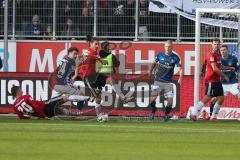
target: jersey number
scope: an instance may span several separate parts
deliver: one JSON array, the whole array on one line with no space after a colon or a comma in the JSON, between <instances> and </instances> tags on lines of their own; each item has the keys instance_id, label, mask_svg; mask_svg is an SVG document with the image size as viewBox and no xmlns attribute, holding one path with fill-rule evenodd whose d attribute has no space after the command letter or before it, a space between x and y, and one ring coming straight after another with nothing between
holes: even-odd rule
<instances>
[{"instance_id":1,"label":"jersey number","mask_svg":"<svg viewBox=\"0 0 240 160\"><path fill-rule=\"evenodd\" d=\"M26 112L31 113L33 113L33 108L25 102L22 102L24 103L20 103L22 104L17 107L18 111L22 112L22 113Z\"/></svg>"}]
</instances>

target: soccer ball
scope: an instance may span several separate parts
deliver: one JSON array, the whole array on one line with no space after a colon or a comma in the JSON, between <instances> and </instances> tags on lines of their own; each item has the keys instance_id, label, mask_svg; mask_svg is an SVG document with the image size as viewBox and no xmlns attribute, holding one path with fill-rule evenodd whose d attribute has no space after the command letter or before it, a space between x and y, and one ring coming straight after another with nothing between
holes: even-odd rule
<instances>
[{"instance_id":1,"label":"soccer ball","mask_svg":"<svg viewBox=\"0 0 240 160\"><path fill-rule=\"evenodd\" d=\"M97 121L100 122L107 122L109 120L108 115L109 114L103 113L102 113L98 116Z\"/></svg>"}]
</instances>

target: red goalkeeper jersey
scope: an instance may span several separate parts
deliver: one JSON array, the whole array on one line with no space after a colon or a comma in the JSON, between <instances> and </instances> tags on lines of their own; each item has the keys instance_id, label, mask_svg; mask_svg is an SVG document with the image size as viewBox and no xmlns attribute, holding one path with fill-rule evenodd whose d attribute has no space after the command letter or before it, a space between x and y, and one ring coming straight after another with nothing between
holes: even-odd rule
<instances>
[{"instance_id":1,"label":"red goalkeeper jersey","mask_svg":"<svg viewBox=\"0 0 240 160\"><path fill-rule=\"evenodd\" d=\"M216 63L216 65L220 70L221 66L221 56L216 52L210 52L207 54L206 65L206 70L205 79L205 83L216 82L220 82L220 76L215 72L214 71L211 65L211 63Z\"/></svg>"},{"instance_id":2,"label":"red goalkeeper jersey","mask_svg":"<svg viewBox=\"0 0 240 160\"><path fill-rule=\"evenodd\" d=\"M89 48L88 53L89 51L87 58L81 66L79 70L79 74L81 78L84 78L91 75L95 75L96 73L96 61L98 58L98 52L93 50L94 49Z\"/></svg>"},{"instance_id":3,"label":"red goalkeeper jersey","mask_svg":"<svg viewBox=\"0 0 240 160\"><path fill-rule=\"evenodd\" d=\"M16 99L13 105L14 105L14 108L13 108L15 112L21 120L22 119L29 119L31 115L32 116L33 116L41 118L45 118L46 116L44 112L45 105L45 101L37 101L32 99L30 95L25 95Z\"/></svg>"}]
</instances>

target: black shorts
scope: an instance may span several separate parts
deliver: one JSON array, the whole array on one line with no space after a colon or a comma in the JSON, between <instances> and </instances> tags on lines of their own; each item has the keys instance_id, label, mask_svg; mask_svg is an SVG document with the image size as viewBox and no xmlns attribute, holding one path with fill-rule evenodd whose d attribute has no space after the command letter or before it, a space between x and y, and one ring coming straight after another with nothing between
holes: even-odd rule
<instances>
[{"instance_id":1,"label":"black shorts","mask_svg":"<svg viewBox=\"0 0 240 160\"><path fill-rule=\"evenodd\" d=\"M97 89L101 91L102 89L106 84L107 75L106 77L104 74L98 73L99 74L89 76L84 79L85 86L89 88L91 93L96 97L99 93L97 93L95 89Z\"/></svg>"},{"instance_id":2,"label":"black shorts","mask_svg":"<svg viewBox=\"0 0 240 160\"><path fill-rule=\"evenodd\" d=\"M45 102L45 106L44 111L45 115L50 118L54 116L55 116L55 108L63 104L64 102L63 98L60 96L58 97L56 97L49 100Z\"/></svg>"},{"instance_id":3,"label":"black shorts","mask_svg":"<svg viewBox=\"0 0 240 160\"><path fill-rule=\"evenodd\" d=\"M211 83L206 83L205 86L205 95L207 95L213 97L223 96L224 94L223 95L223 90L222 83L220 82L209 82Z\"/></svg>"}]
</instances>

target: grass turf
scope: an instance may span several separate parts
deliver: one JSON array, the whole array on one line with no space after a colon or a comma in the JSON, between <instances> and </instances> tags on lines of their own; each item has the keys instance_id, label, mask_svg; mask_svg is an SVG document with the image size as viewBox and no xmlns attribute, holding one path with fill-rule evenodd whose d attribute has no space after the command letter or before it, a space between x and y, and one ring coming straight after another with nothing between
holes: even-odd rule
<instances>
[{"instance_id":1,"label":"grass turf","mask_svg":"<svg viewBox=\"0 0 240 160\"><path fill-rule=\"evenodd\" d=\"M240 149L240 123L237 121L226 121L218 123L208 122L200 122L194 123L189 121L169 122L133 122L114 120L107 123L98 123L94 121L72 121L52 120L48 121L40 120L18 120L15 118L0 117L0 160L74 160L78 159L85 160L154 160L165 159L170 160L174 159L181 160L227 160L238 160L240 157L239 147Z\"/></svg>"}]
</instances>

